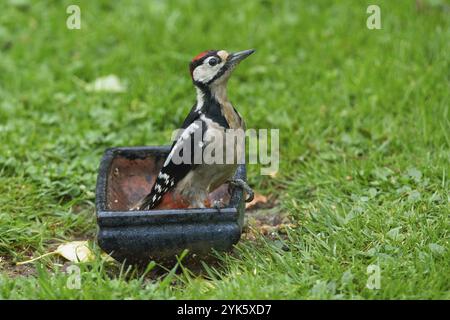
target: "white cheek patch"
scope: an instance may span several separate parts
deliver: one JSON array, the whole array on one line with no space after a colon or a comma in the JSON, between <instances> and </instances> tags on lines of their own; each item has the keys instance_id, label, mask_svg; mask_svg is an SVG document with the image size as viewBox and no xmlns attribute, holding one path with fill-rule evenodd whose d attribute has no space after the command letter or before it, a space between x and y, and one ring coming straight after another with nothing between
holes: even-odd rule
<instances>
[{"instance_id":1,"label":"white cheek patch","mask_svg":"<svg viewBox=\"0 0 450 320\"><path fill-rule=\"evenodd\" d=\"M207 61L206 59L204 63L196 68L193 72L193 76L194 80L200 82L205 83L209 81L214 78L215 75L217 74L224 64L223 60L221 63L220 63L214 66L210 66Z\"/></svg>"}]
</instances>

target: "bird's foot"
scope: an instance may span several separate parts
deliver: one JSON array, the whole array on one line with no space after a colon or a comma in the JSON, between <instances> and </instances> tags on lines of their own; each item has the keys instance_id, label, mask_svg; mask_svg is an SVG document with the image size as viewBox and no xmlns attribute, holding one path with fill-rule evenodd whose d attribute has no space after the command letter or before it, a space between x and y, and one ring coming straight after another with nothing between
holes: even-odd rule
<instances>
[{"instance_id":1,"label":"bird's foot","mask_svg":"<svg viewBox=\"0 0 450 320\"><path fill-rule=\"evenodd\" d=\"M248 196L245 200L245 202L251 202L254 198L254 193L250 186L243 180L241 179L230 179L229 181L228 179L229 185L229 186L233 186L242 188L247 194ZM230 192L231 194L231 190L229 190Z\"/></svg>"},{"instance_id":2,"label":"bird's foot","mask_svg":"<svg viewBox=\"0 0 450 320\"><path fill-rule=\"evenodd\" d=\"M214 208L218 210L220 214L221 209L225 207L225 205L223 201L221 200L214 200L212 206Z\"/></svg>"}]
</instances>

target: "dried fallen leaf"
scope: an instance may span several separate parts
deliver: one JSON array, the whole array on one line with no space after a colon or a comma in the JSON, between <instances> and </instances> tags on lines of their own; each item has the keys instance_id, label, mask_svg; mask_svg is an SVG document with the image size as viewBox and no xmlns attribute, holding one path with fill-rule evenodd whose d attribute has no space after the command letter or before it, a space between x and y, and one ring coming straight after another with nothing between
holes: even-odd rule
<instances>
[{"instance_id":1,"label":"dried fallen leaf","mask_svg":"<svg viewBox=\"0 0 450 320\"><path fill-rule=\"evenodd\" d=\"M85 88L87 91L94 92L122 92L126 91L126 87L125 86L116 75L109 75L107 76L98 78L92 82L86 85Z\"/></svg>"},{"instance_id":2,"label":"dried fallen leaf","mask_svg":"<svg viewBox=\"0 0 450 320\"><path fill-rule=\"evenodd\" d=\"M268 235L276 231L276 227L269 225L263 225L259 227L259 229L260 233L264 235Z\"/></svg>"},{"instance_id":3,"label":"dried fallen leaf","mask_svg":"<svg viewBox=\"0 0 450 320\"><path fill-rule=\"evenodd\" d=\"M72 262L88 262L94 260L94 255L91 251L88 246L88 241L74 241L68 243L62 244L56 249L56 253L57 253L68 260Z\"/></svg>"},{"instance_id":4,"label":"dried fallen leaf","mask_svg":"<svg viewBox=\"0 0 450 320\"><path fill-rule=\"evenodd\" d=\"M26 261L16 263L17 265L21 265L33 262L38 260L44 257L52 255L59 255L72 262L90 262L95 260L95 256L89 247L88 241L74 241L59 245L56 250ZM114 261L114 259L110 256L103 252L101 256L105 261Z\"/></svg>"},{"instance_id":5,"label":"dried fallen leaf","mask_svg":"<svg viewBox=\"0 0 450 320\"><path fill-rule=\"evenodd\" d=\"M256 237L255 232L252 232L248 231L243 234L243 239L251 241L255 241L256 239Z\"/></svg>"},{"instance_id":6,"label":"dried fallen leaf","mask_svg":"<svg viewBox=\"0 0 450 320\"><path fill-rule=\"evenodd\" d=\"M247 203L246 204L246 209L250 209L255 207L260 204L266 204L268 200L267 197L261 194L255 192L254 197L254 198L251 202Z\"/></svg>"},{"instance_id":7,"label":"dried fallen leaf","mask_svg":"<svg viewBox=\"0 0 450 320\"><path fill-rule=\"evenodd\" d=\"M277 226L277 228L279 233L282 234L287 234L287 233L289 229L293 229L297 226L296 225L291 223L287 223L285 224L283 223Z\"/></svg>"}]
</instances>

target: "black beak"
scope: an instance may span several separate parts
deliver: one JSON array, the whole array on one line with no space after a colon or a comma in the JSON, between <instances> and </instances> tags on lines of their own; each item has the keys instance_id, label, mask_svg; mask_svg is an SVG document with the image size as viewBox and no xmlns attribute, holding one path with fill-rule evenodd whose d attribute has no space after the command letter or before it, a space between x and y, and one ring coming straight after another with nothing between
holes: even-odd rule
<instances>
[{"instance_id":1,"label":"black beak","mask_svg":"<svg viewBox=\"0 0 450 320\"><path fill-rule=\"evenodd\" d=\"M231 53L227 59L227 63L234 65L239 63L241 61L246 58L250 55L256 51L253 49L249 49L251 50L246 50L233 53Z\"/></svg>"}]
</instances>

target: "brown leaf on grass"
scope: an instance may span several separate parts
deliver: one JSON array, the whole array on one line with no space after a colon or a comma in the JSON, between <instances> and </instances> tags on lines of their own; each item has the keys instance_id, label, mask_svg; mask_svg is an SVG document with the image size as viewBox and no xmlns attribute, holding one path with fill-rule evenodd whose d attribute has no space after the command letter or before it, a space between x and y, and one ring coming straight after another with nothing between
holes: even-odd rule
<instances>
[{"instance_id":1,"label":"brown leaf on grass","mask_svg":"<svg viewBox=\"0 0 450 320\"><path fill-rule=\"evenodd\" d=\"M272 178L276 178L277 176L278 171L274 171L272 172L268 175Z\"/></svg>"},{"instance_id":2,"label":"brown leaf on grass","mask_svg":"<svg viewBox=\"0 0 450 320\"><path fill-rule=\"evenodd\" d=\"M273 234L276 230L276 226L269 225L263 224L258 228L260 233L264 235L266 235Z\"/></svg>"},{"instance_id":3,"label":"brown leaf on grass","mask_svg":"<svg viewBox=\"0 0 450 320\"><path fill-rule=\"evenodd\" d=\"M93 261L95 257L89 248L88 241L75 241L63 244L62 244L57 248L56 252L63 257L68 260L72 262L86 262Z\"/></svg>"},{"instance_id":4,"label":"brown leaf on grass","mask_svg":"<svg viewBox=\"0 0 450 320\"><path fill-rule=\"evenodd\" d=\"M287 234L288 230L297 227L291 220L288 214L275 207L267 209L259 209L251 211L246 215L243 233L243 238L247 240L254 241L258 235L262 235L266 237L272 237Z\"/></svg>"},{"instance_id":5,"label":"brown leaf on grass","mask_svg":"<svg viewBox=\"0 0 450 320\"><path fill-rule=\"evenodd\" d=\"M121 81L118 76L114 75L106 75L108 76L98 78L94 81L91 83L85 85L85 89L90 92L98 92L102 91L107 92L122 92L126 91L126 87Z\"/></svg>"},{"instance_id":6,"label":"brown leaf on grass","mask_svg":"<svg viewBox=\"0 0 450 320\"><path fill-rule=\"evenodd\" d=\"M256 192L255 191L254 198L251 202L247 203L246 204L246 209L249 210L265 204L267 204L268 200L266 196L263 195Z\"/></svg>"},{"instance_id":7,"label":"brown leaf on grass","mask_svg":"<svg viewBox=\"0 0 450 320\"><path fill-rule=\"evenodd\" d=\"M56 250L44 254L35 258L26 261L18 262L17 265L21 265L33 262L47 256L54 255L59 255L72 262L78 263L81 262L91 262L95 260L95 255L90 249L88 241L74 241L65 243L58 246ZM114 261L114 259L105 253L102 253L101 257L106 261Z\"/></svg>"}]
</instances>

